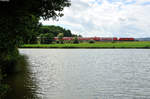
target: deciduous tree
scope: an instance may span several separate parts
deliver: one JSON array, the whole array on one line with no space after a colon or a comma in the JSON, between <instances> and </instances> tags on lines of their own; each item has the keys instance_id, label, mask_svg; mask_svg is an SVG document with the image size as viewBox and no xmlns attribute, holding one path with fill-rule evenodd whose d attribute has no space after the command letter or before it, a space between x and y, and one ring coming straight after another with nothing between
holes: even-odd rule
<instances>
[{"instance_id":1,"label":"deciduous tree","mask_svg":"<svg viewBox=\"0 0 150 99\"><path fill-rule=\"evenodd\" d=\"M68 0L5 0L0 0L0 68L2 73L11 66L15 65L15 63L13 63L17 60L17 56L19 55L17 48L23 38L27 36L30 37L30 33L31 34L35 31L33 31L39 24L38 22L40 18L43 18L45 20L50 18L57 19L57 17L61 17L63 15L62 12L64 8L65 7L69 7L70 5L70 1ZM1 82L0 80L0 84L1 86ZM1 73L0 75L1 77Z\"/></svg>"}]
</instances>

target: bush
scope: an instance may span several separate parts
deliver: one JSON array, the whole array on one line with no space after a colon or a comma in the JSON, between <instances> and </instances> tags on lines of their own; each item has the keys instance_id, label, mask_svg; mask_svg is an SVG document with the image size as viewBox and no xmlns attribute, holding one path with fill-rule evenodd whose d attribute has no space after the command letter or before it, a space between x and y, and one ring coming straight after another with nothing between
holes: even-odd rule
<instances>
[{"instance_id":1,"label":"bush","mask_svg":"<svg viewBox=\"0 0 150 99\"><path fill-rule=\"evenodd\" d=\"M79 44L79 41L77 37L74 37L73 42L73 44Z\"/></svg>"},{"instance_id":2,"label":"bush","mask_svg":"<svg viewBox=\"0 0 150 99\"><path fill-rule=\"evenodd\" d=\"M3 97L8 91L10 89L9 85L4 84L0 84L0 97Z\"/></svg>"},{"instance_id":3,"label":"bush","mask_svg":"<svg viewBox=\"0 0 150 99\"><path fill-rule=\"evenodd\" d=\"M78 40L74 40L73 43L74 44L79 44L79 41Z\"/></svg>"},{"instance_id":4,"label":"bush","mask_svg":"<svg viewBox=\"0 0 150 99\"><path fill-rule=\"evenodd\" d=\"M70 40L64 40L64 43L72 43L72 41Z\"/></svg>"},{"instance_id":5,"label":"bush","mask_svg":"<svg viewBox=\"0 0 150 99\"><path fill-rule=\"evenodd\" d=\"M0 61L0 65L1 63L0 67L0 99L1 99L1 97L5 97L6 93L9 91L10 91L11 88L12 87L7 84L6 85L4 80L7 79L5 78L12 74L20 72L24 72L24 70L26 67L28 63L27 64L26 58L25 56L17 54L18 52L17 48L16 50L14 49L15 50L11 53L15 55L11 56L7 56L10 57L6 59L8 60L4 59L2 60L4 61Z\"/></svg>"},{"instance_id":6,"label":"bush","mask_svg":"<svg viewBox=\"0 0 150 99\"><path fill-rule=\"evenodd\" d=\"M89 39L89 43L95 43L95 40L91 39L90 41Z\"/></svg>"},{"instance_id":7,"label":"bush","mask_svg":"<svg viewBox=\"0 0 150 99\"><path fill-rule=\"evenodd\" d=\"M59 40L56 40L56 44L59 44Z\"/></svg>"},{"instance_id":8,"label":"bush","mask_svg":"<svg viewBox=\"0 0 150 99\"><path fill-rule=\"evenodd\" d=\"M51 44L52 43L54 39L54 35L50 33L45 33L47 34L40 34L40 43L43 44Z\"/></svg>"},{"instance_id":9,"label":"bush","mask_svg":"<svg viewBox=\"0 0 150 99\"><path fill-rule=\"evenodd\" d=\"M56 44L64 44L64 41L60 41L58 40L57 39Z\"/></svg>"},{"instance_id":10,"label":"bush","mask_svg":"<svg viewBox=\"0 0 150 99\"><path fill-rule=\"evenodd\" d=\"M60 44L64 44L64 41L60 41Z\"/></svg>"},{"instance_id":11,"label":"bush","mask_svg":"<svg viewBox=\"0 0 150 99\"><path fill-rule=\"evenodd\" d=\"M59 33L57 36L60 44L64 44L63 40L64 34L63 33Z\"/></svg>"}]
</instances>

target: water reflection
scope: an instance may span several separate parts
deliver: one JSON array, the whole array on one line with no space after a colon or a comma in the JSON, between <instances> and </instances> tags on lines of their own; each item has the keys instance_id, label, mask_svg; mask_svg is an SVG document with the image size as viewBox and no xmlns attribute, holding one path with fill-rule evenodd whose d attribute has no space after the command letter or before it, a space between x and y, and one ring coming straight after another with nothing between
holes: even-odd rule
<instances>
[{"instance_id":1,"label":"water reflection","mask_svg":"<svg viewBox=\"0 0 150 99\"><path fill-rule=\"evenodd\" d=\"M14 73L10 75L9 74L9 78L8 76L5 81L10 87L9 91L8 92L5 97L2 98L6 99L40 99L37 95L36 90L38 86L37 87L36 82L35 77L34 79L32 75L34 75L31 70L30 68L29 70L30 65L28 63L26 59L23 61L25 62L25 66L22 66L21 72ZM25 58L27 58L26 56Z\"/></svg>"}]
</instances>

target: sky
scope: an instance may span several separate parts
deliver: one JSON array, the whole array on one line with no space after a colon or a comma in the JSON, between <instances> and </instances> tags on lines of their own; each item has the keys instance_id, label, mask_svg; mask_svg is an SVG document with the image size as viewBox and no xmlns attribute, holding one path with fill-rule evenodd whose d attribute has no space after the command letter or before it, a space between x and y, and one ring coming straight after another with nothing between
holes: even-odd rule
<instances>
[{"instance_id":1,"label":"sky","mask_svg":"<svg viewBox=\"0 0 150 99\"><path fill-rule=\"evenodd\" d=\"M72 31L73 34L79 34L85 37L134 37L150 37L150 0L71 0L71 6L68 8L64 8L64 12L63 10L64 16L60 18L59 17L59 21L49 20L45 21L41 20L39 21L44 25L54 25L61 26Z\"/></svg>"}]
</instances>

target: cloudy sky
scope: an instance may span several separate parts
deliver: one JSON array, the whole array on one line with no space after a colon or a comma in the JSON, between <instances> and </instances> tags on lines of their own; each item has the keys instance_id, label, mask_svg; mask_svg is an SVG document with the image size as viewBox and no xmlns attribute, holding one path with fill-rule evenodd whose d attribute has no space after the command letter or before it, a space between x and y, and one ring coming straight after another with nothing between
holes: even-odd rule
<instances>
[{"instance_id":1,"label":"cloudy sky","mask_svg":"<svg viewBox=\"0 0 150 99\"><path fill-rule=\"evenodd\" d=\"M51 21L53 20L45 21L41 20L44 26L45 25L58 25L70 30L75 34L80 34L87 37L93 36L112 37L150 37L150 0L71 0L72 4L70 8L65 8L63 12L64 16L59 19L59 21Z\"/></svg>"}]
</instances>

